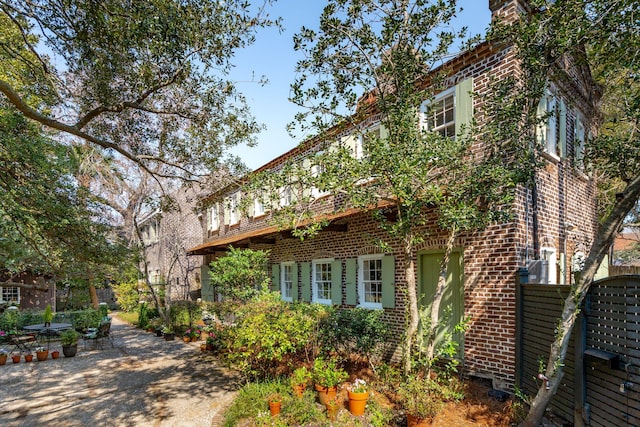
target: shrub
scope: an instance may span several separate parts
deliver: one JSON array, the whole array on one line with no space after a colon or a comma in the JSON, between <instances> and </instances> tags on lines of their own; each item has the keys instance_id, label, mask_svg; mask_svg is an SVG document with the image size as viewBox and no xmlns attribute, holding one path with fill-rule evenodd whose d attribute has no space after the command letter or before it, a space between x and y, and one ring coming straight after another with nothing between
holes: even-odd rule
<instances>
[{"instance_id":1,"label":"shrub","mask_svg":"<svg viewBox=\"0 0 640 427\"><path fill-rule=\"evenodd\" d=\"M263 292L255 299L243 306L238 314L235 325L229 331L229 352L226 356L227 361L235 368L252 378L263 378L275 376L279 366L285 359L292 360L299 354L309 355L313 352L318 319L324 317L325 307L315 304L291 304L280 300L279 293L269 292Z\"/></svg>"},{"instance_id":2,"label":"shrub","mask_svg":"<svg viewBox=\"0 0 640 427\"><path fill-rule=\"evenodd\" d=\"M211 284L217 293L229 299L243 301L248 301L256 296L262 291L267 289L270 282L270 278L267 270L268 252L269 251L231 248L229 253L225 256L217 259L210 264L210 270Z\"/></svg>"},{"instance_id":3,"label":"shrub","mask_svg":"<svg viewBox=\"0 0 640 427\"><path fill-rule=\"evenodd\" d=\"M192 328L194 325L200 318L201 309L195 301L186 300L172 302L169 311L170 322L178 329L185 329Z\"/></svg>"},{"instance_id":4,"label":"shrub","mask_svg":"<svg viewBox=\"0 0 640 427\"><path fill-rule=\"evenodd\" d=\"M131 280L113 285L114 291L119 308L123 311L128 312L134 312L138 306L140 295L138 291L138 279L131 279Z\"/></svg>"},{"instance_id":5,"label":"shrub","mask_svg":"<svg viewBox=\"0 0 640 427\"><path fill-rule=\"evenodd\" d=\"M76 330L85 330L88 328L95 328L99 326L101 321L102 317L99 311L94 309L87 309L74 313L72 320L73 325Z\"/></svg>"},{"instance_id":6,"label":"shrub","mask_svg":"<svg viewBox=\"0 0 640 427\"><path fill-rule=\"evenodd\" d=\"M138 311L138 320L137 324L139 328L144 329L146 329L149 325L149 321L147 305L147 304L143 302L139 304Z\"/></svg>"},{"instance_id":7,"label":"shrub","mask_svg":"<svg viewBox=\"0 0 640 427\"><path fill-rule=\"evenodd\" d=\"M360 308L335 310L321 323L320 338L320 345L323 352L337 352L344 360L353 355L373 361L378 360L382 353L383 345L388 336L388 325L382 318L384 312L380 310L372 310Z\"/></svg>"}]
</instances>

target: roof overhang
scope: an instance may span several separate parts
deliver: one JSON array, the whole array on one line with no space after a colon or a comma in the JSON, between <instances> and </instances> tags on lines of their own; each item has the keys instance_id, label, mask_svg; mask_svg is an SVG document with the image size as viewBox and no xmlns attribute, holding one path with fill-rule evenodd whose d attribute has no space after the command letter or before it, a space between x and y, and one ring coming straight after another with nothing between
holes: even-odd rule
<instances>
[{"instance_id":1,"label":"roof overhang","mask_svg":"<svg viewBox=\"0 0 640 427\"><path fill-rule=\"evenodd\" d=\"M187 255L204 255L211 254L222 251L227 251L230 246L238 247L243 246L247 246L251 243L275 243L275 236L291 230L284 230L277 226L269 226L267 227L213 240L194 247L187 250ZM311 220L307 220L298 224L298 228L303 228L314 222L324 220L333 221L349 217L367 211L384 208L392 205L392 202L380 202L374 207L365 210L358 208L351 208L330 214L320 215ZM347 228L337 227L332 224L324 229L328 231L346 231Z\"/></svg>"}]
</instances>

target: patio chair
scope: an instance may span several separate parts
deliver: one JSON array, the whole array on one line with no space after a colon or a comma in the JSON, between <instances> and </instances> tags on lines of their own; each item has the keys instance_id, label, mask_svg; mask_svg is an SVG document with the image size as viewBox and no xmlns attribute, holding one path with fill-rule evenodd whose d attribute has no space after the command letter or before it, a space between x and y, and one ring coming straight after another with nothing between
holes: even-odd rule
<instances>
[{"instance_id":1,"label":"patio chair","mask_svg":"<svg viewBox=\"0 0 640 427\"><path fill-rule=\"evenodd\" d=\"M37 343L36 334L28 333L30 334L11 334L8 336L9 344L15 346L11 352L12 353L17 352L21 353L26 352L31 352L31 347Z\"/></svg>"},{"instance_id":2,"label":"patio chair","mask_svg":"<svg viewBox=\"0 0 640 427\"><path fill-rule=\"evenodd\" d=\"M85 349L87 349L87 343L91 341L95 341L95 346L101 348L99 349L104 349L103 340L108 340L111 345L112 349L114 346L110 332L111 322L110 318L107 320L103 319L98 328L88 328L86 333L82 335Z\"/></svg>"}]
</instances>

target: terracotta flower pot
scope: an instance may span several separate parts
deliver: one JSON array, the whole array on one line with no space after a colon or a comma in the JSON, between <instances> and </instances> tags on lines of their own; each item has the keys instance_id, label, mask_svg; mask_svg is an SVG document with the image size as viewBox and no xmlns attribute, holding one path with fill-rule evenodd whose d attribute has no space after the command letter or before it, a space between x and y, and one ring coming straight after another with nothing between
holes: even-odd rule
<instances>
[{"instance_id":1,"label":"terracotta flower pot","mask_svg":"<svg viewBox=\"0 0 640 427\"><path fill-rule=\"evenodd\" d=\"M327 404L325 405L327 410L327 417L328 417L330 421L336 421L339 409L339 405L338 404L334 402L334 404Z\"/></svg>"},{"instance_id":2,"label":"terracotta flower pot","mask_svg":"<svg viewBox=\"0 0 640 427\"><path fill-rule=\"evenodd\" d=\"M4 355L0 355L0 365L5 365L8 357L6 354L2 354Z\"/></svg>"},{"instance_id":3,"label":"terracotta flower pot","mask_svg":"<svg viewBox=\"0 0 640 427\"><path fill-rule=\"evenodd\" d=\"M331 387L327 387L315 384L315 388L318 394L318 398L321 404L325 405L330 400L335 398L337 394L337 386Z\"/></svg>"},{"instance_id":4,"label":"terracotta flower pot","mask_svg":"<svg viewBox=\"0 0 640 427\"><path fill-rule=\"evenodd\" d=\"M407 414L407 426L410 427L428 427L432 426L432 418L419 418L414 416L410 414Z\"/></svg>"},{"instance_id":5,"label":"terracotta flower pot","mask_svg":"<svg viewBox=\"0 0 640 427\"><path fill-rule=\"evenodd\" d=\"M190 338L191 343L192 342L195 342L199 341L199 336L194 336Z\"/></svg>"},{"instance_id":6,"label":"terracotta flower pot","mask_svg":"<svg viewBox=\"0 0 640 427\"><path fill-rule=\"evenodd\" d=\"M55 350L51 352L51 355L52 359L58 359L60 354L61 353L57 350Z\"/></svg>"},{"instance_id":7,"label":"terracotta flower pot","mask_svg":"<svg viewBox=\"0 0 640 427\"><path fill-rule=\"evenodd\" d=\"M302 397L306 386L305 384L297 384L299 385L294 385L292 386L294 393L297 397Z\"/></svg>"},{"instance_id":8,"label":"terracotta flower pot","mask_svg":"<svg viewBox=\"0 0 640 427\"><path fill-rule=\"evenodd\" d=\"M33 358L33 354L25 354L24 356L25 362L32 362Z\"/></svg>"},{"instance_id":9,"label":"terracotta flower pot","mask_svg":"<svg viewBox=\"0 0 640 427\"><path fill-rule=\"evenodd\" d=\"M187 343L191 341L191 338L188 336L183 336L182 339L185 343Z\"/></svg>"},{"instance_id":10,"label":"terracotta flower pot","mask_svg":"<svg viewBox=\"0 0 640 427\"><path fill-rule=\"evenodd\" d=\"M356 416L360 416L364 414L366 405L369 395L367 392L357 393L349 391L348 393L349 403L349 409L352 414Z\"/></svg>"},{"instance_id":11,"label":"terracotta flower pot","mask_svg":"<svg viewBox=\"0 0 640 427\"><path fill-rule=\"evenodd\" d=\"M48 359L49 351L50 350L44 350L40 351L37 351L36 354L37 360L41 362L41 361L45 361Z\"/></svg>"},{"instance_id":12,"label":"terracotta flower pot","mask_svg":"<svg viewBox=\"0 0 640 427\"><path fill-rule=\"evenodd\" d=\"M13 363L19 363L21 358L21 356L19 355L11 355Z\"/></svg>"},{"instance_id":13,"label":"terracotta flower pot","mask_svg":"<svg viewBox=\"0 0 640 427\"><path fill-rule=\"evenodd\" d=\"M275 416L279 414L281 410L281 403L283 403L278 401L276 402L271 402L270 400L269 404L269 408L272 416Z\"/></svg>"}]
</instances>

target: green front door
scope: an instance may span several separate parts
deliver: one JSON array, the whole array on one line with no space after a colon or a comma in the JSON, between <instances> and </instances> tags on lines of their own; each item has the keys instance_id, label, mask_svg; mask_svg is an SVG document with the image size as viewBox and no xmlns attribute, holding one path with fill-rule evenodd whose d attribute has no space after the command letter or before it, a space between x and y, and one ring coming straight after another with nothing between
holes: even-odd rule
<instances>
[{"instance_id":1,"label":"green front door","mask_svg":"<svg viewBox=\"0 0 640 427\"><path fill-rule=\"evenodd\" d=\"M462 358L464 333L455 331L455 327L462 322L464 314L463 272L462 257L460 251L454 251L451 255L447 269L446 286L439 310L439 317L440 321L436 336L436 348L445 342L447 335L451 334L453 341L459 345L458 356ZM443 255L442 251L435 252L431 251L418 254L419 283L418 291L419 305L423 318L429 319L431 305L437 284L439 275L440 265Z\"/></svg>"}]
</instances>

